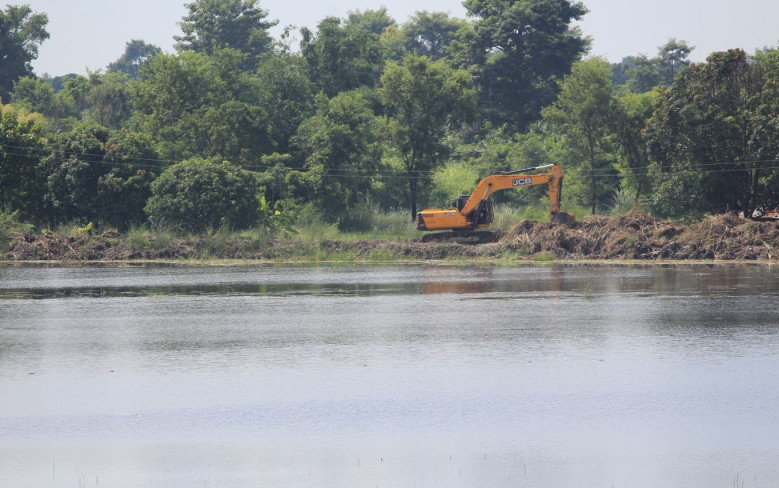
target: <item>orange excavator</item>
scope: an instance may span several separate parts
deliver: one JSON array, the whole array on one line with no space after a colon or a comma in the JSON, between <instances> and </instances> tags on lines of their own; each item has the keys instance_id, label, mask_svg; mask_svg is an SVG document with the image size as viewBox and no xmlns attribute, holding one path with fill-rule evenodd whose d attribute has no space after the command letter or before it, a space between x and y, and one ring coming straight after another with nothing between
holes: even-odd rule
<instances>
[{"instance_id":1,"label":"orange excavator","mask_svg":"<svg viewBox=\"0 0 779 488\"><path fill-rule=\"evenodd\" d=\"M474 238L478 242L488 242L496 240L493 233L473 232L477 229L489 227L494 217L492 200L488 199L492 193L500 190L548 184L551 217L551 221L569 224L575 220L572 214L560 211L563 176L558 163L508 172L497 172L481 180L471 194L458 197L453 203L452 208L444 209L426 209L417 213L417 229L424 231L446 230L451 232L425 235L423 241L455 237ZM531 171L535 171L549 169L548 173L526 174Z\"/></svg>"}]
</instances>

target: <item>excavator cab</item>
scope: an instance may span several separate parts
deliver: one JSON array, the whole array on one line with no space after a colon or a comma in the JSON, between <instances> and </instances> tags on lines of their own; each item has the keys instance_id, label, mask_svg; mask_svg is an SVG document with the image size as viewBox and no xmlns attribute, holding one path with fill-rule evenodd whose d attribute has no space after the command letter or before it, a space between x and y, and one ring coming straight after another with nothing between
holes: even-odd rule
<instances>
[{"instance_id":1,"label":"excavator cab","mask_svg":"<svg viewBox=\"0 0 779 488\"><path fill-rule=\"evenodd\" d=\"M467 202L470 197L470 195L461 195L455 199L452 204L452 207L458 209L456 210L460 211L463 209Z\"/></svg>"}]
</instances>

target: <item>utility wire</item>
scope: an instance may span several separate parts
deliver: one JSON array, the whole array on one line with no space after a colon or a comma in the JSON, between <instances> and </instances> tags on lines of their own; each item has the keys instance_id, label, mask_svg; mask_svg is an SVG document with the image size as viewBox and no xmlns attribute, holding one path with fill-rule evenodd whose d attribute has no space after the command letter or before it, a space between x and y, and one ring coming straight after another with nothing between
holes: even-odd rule
<instances>
[{"instance_id":1,"label":"utility wire","mask_svg":"<svg viewBox=\"0 0 779 488\"><path fill-rule=\"evenodd\" d=\"M779 170L779 166L755 166L772 163L779 163L779 159L718 162L692 164L689 168L679 169L661 173L661 175L688 174L700 174L738 172L757 170ZM356 178L366 178L415 179L420 176L433 174L434 170L416 171L417 176L401 174L394 170L368 169L321 168L323 175L331 177ZM119 161L107 161L103 159L83 161L88 164L96 164L119 167L124 166L130 166L163 170L179 161L164 159L122 157L116 156ZM646 167L629 167L617 168L611 167L570 171L578 176L608 178L623 178L619 171L632 170L646 170ZM3 144L1 148L14 149L27 152L19 152L5 151L6 155L22 157L37 157L30 152L38 152L40 157L45 155L52 154L52 150L23 147ZM72 151L65 151L61 154L66 158L72 156L96 158L105 158L106 154L88 153L83 153ZM272 169L277 166L257 165L235 165L244 169L265 170ZM313 169L305 167L284 167L285 170L309 172ZM642 172L626 175L633 177L642 177L651 176L656 173ZM728 168L711 168L717 166L738 166L748 167Z\"/></svg>"}]
</instances>

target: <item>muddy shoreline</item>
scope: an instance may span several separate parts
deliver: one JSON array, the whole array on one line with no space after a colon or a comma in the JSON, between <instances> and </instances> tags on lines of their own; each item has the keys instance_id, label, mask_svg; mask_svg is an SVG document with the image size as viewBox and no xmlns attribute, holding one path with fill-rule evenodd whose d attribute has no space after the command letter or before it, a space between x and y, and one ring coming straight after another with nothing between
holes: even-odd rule
<instances>
[{"instance_id":1,"label":"muddy shoreline","mask_svg":"<svg viewBox=\"0 0 779 488\"><path fill-rule=\"evenodd\" d=\"M754 222L729 214L708 217L700 222L684 226L671 221L635 213L615 217L593 216L568 226L546 222L521 221L497 242L485 244L466 244L454 242L424 243L419 240L325 240L314 242L279 239L236 237L220 240L209 236L169 237L160 242L151 233L148 240L142 242L117 233L71 237L56 233L41 235L26 234L18 237L0 259L8 263L59 262L64 263L119 263L208 261L307 262L342 261L466 261L537 262L557 260L583 261L688 262L779 262L779 222Z\"/></svg>"}]
</instances>

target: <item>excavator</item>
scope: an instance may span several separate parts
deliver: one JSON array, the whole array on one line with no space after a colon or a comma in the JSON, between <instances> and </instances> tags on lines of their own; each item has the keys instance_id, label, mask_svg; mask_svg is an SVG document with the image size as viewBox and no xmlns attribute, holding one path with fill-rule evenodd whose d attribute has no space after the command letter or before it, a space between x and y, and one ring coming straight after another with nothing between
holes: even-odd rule
<instances>
[{"instance_id":1,"label":"excavator","mask_svg":"<svg viewBox=\"0 0 779 488\"><path fill-rule=\"evenodd\" d=\"M563 176L558 163L507 172L497 172L481 180L470 195L459 196L448 209L426 209L417 213L417 229L423 231L433 231L444 230L450 232L445 232L425 235L421 241L426 242L434 240L465 239L469 242L483 243L497 241L497 236L490 232L479 232L474 229L488 228L494 219L493 205L489 197L494 192L507 189L548 184L551 217L551 221L566 224L574 223L575 217L570 213L560 211ZM526 174L529 172L547 169L547 173Z\"/></svg>"}]
</instances>

